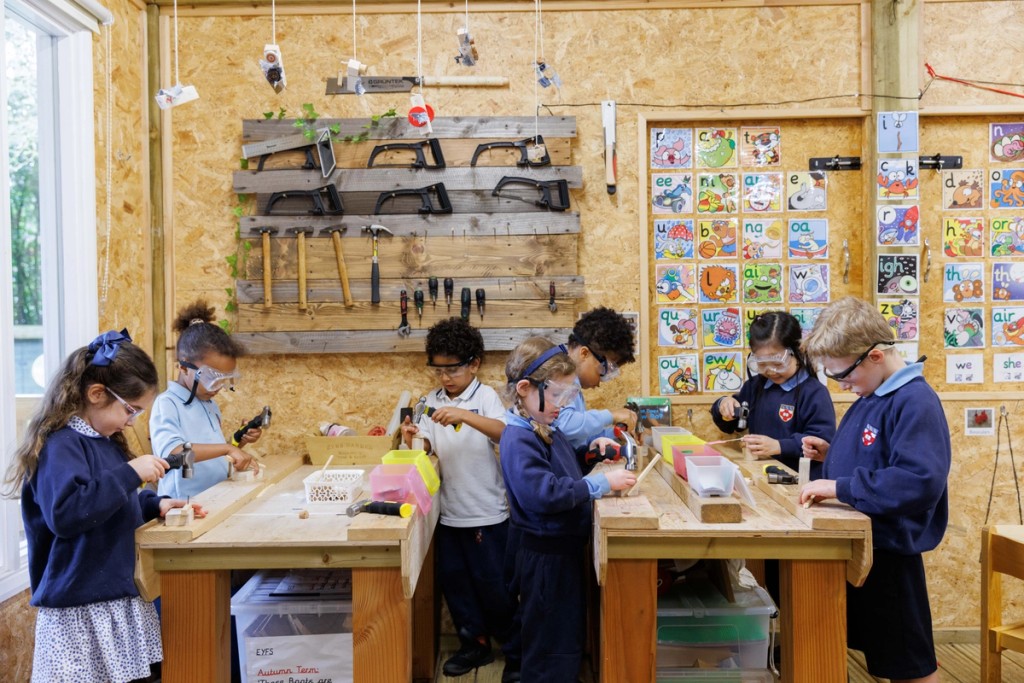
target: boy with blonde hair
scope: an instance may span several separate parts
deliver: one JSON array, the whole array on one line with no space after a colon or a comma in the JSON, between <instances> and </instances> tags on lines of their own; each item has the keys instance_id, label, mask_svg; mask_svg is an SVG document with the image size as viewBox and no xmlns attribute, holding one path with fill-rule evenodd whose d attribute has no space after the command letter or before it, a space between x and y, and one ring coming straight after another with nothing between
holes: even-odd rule
<instances>
[{"instance_id":1,"label":"boy with blonde hair","mask_svg":"<svg viewBox=\"0 0 1024 683\"><path fill-rule=\"evenodd\" d=\"M906 363L894 347L893 333L881 313L869 303L847 296L824 309L803 346L809 357L823 364L825 375L859 396L843 417L831 444L815 436L803 438L803 455L824 461L822 477L801 489L800 502L836 498L871 517L874 560L863 587L847 586L847 615L849 647L864 651L868 670L873 676L891 679L892 683L935 683L939 682L922 553L934 549L943 539L948 517L947 478L951 461L950 435L943 408L934 390L923 380L923 362Z\"/></svg>"}]
</instances>

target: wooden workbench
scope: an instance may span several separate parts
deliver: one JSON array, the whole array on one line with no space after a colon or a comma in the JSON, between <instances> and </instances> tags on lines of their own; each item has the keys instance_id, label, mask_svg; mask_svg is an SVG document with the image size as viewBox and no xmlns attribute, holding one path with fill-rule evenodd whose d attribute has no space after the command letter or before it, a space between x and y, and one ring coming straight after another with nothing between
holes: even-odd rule
<instances>
[{"instance_id":1,"label":"wooden workbench","mask_svg":"<svg viewBox=\"0 0 1024 683\"><path fill-rule=\"evenodd\" d=\"M640 491L653 509L657 525L634 504L611 498L595 501L594 562L601 590L601 683L655 680L656 624L656 572L658 559L780 559L780 576L783 679L785 683L847 683L846 597L846 579L858 585L865 579L871 563L871 534L869 518L835 501L805 509L797 504L797 486L781 488L761 482L760 463L737 463L755 480L752 489L757 509L743 505L740 523L701 523L673 489L676 476L670 465L660 462L657 473L643 481Z\"/></svg>"},{"instance_id":2,"label":"wooden workbench","mask_svg":"<svg viewBox=\"0 0 1024 683\"><path fill-rule=\"evenodd\" d=\"M439 512L436 503L426 517L418 512L408 519L365 514L352 518L345 515L346 503L307 505L302 479L320 467L303 466L301 456L266 457L267 466L261 483L223 482L193 498L208 508L210 516L187 527L167 527L158 521L140 528L136 536L141 568L150 570L150 586L157 575L162 590L163 676L164 683L226 682L230 680L230 569L297 568L352 568L354 678L361 683L390 683L433 678L436 655L431 540ZM376 463L354 464L368 471ZM309 517L300 519L299 510L308 510Z\"/></svg>"}]
</instances>

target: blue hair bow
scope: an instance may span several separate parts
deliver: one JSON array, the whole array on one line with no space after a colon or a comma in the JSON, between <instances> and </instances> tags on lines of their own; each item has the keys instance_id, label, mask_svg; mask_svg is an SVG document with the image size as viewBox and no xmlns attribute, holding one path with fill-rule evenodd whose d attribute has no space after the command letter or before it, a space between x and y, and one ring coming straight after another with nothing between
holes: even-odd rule
<instances>
[{"instance_id":1,"label":"blue hair bow","mask_svg":"<svg viewBox=\"0 0 1024 683\"><path fill-rule=\"evenodd\" d=\"M132 341L127 329L123 329L119 332L111 330L96 337L88 346L88 351L94 355L89 364L99 366L109 366L116 356L122 343Z\"/></svg>"}]
</instances>

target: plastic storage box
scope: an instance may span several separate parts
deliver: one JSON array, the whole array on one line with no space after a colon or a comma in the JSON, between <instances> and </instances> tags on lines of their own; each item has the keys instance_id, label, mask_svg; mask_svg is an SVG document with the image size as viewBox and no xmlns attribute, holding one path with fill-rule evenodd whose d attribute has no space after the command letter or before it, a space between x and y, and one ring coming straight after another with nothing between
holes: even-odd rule
<instances>
[{"instance_id":1,"label":"plastic storage box","mask_svg":"<svg viewBox=\"0 0 1024 683\"><path fill-rule=\"evenodd\" d=\"M771 598L763 588L735 591L736 603L729 603L708 580L687 581L676 587L668 594L659 598L657 616L657 665L659 669L685 668L699 665L726 668L765 669L767 662L771 616L776 613L776 608Z\"/></svg>"},{"instance_id":2,"label":"plastic storage box","mask_svg":"<svg viewBox=\"0 0 1024 683\"><path fill-rule=\"evenodd\" d=\"M371 470L369 478L372 499L376 501L385 501L414 503L422 514L426 514L430 512L432 505L432 498L416 466L411 464L380 464Z\"/></svg>"},{"instance_id":3,"label":"plastic storage box","mask_svg":"<svg viewBox=\"0 0 1024 683\"><path fill-rule=\"evenodd\" d=\"M385 464L411 464L415 465L425 484L430 495L436 494L440 486L440 478L432 462L424 450L391 450L383 456L381 462Z\"/></svg>"},{"instance_id":4,"label":"plastic storage box","mask_svg":"<svg viewBox=\"0 0 1024 683\"><path fill-rule=\"evenodd\" d=\"M329 679L334 683L353 683L353 656L351 574L349 570L263 570L255 574L231 599L231 613L235 618L239 650L239 665L242 683L283 683L311 678L315 680Z\"/></svg>"},{"instance_id":5,"label":"plastic storage box","mask_svg":"<svg viewBox=\"0 0 1024 683\"><path fill-rule=\"evenodd\" d=\"M694 456L719 456L722 454L711 446L704 444L693 444L689 445L673 444L671 447L673 470L684 479L687 479L686 466L686 458Z\"/></svg>"},{"instance_id":6,"label":"plastic storage box","mask_svg":"<svg viewBox=\"0 0 1024 683\"><path fill-rule=\"evenodd\" d=\"M774 677L767 669L755 670L684 669L661 669L656 672L656 683L774 683Z\"/></svg>"}]
</instances>

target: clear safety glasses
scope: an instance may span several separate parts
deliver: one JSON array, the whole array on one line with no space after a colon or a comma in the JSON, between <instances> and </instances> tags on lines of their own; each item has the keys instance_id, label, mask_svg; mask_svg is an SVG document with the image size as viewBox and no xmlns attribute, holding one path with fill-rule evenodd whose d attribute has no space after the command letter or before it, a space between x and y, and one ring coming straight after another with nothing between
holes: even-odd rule
<instances>
[{"instance_id":1,"label":"clear safety glasses","mask_svg":"<svg viewBox=\"0 0 1024 683\"><path fill-rule=\"evenodd\" d=\"M428 363L426 366L432 370L436 378L441 379L445 377L449 378L453 378L461 374L476 357L472 356L467 359L453 364L436 364Z\"/></svg>"},{"instance_id":2,"label":"clear safety glasses","mask_svg":"<svg viewBox=\"0 0 1024 683\"><path fill-rule=\"evenodd\" d=\"M525 378L532 384L538 388L540 394L539 403L539 409L544 412L546 401L550 401L554 405L559 408L563 408L571 404L579 393L580 388L578 384L574 383L566 384L549 380L538 381L531 378Z\"/></svg>"},{"instance_id":3,"label":"clear safety glasses","mask_svg":"<svg viewBox=\"0 0 1024 683\"><path fill-rule=\"evenodd\" d=\"M872 350L880 345L895 346L896 340L888 340L874 343L866 350L848 367L842 371L834 374L823 369L823 373L826 377L835 381L843 381L851 375L866 359Z\"/></svg>"},{"instance_id":4,"label":"clear safety glasses","mask_svg":"<svg viewBox=\"0 0 1024 683\"><path fill-rule=\"evenodd\" d=\"M767 373L778 373L784 371L788 365L789 359L793 354L790 349L786 348L783 353L767 356L758 356L750 354L747 361L749 371L754 374Z\"/></svg>"},{"instance_id":5,"label":"clear safety glasses","mask_svg":"<svg viewBox=\"0 0 1024 683\"><path fill-rule=\"evenodd\" d=\"M181 366L195 371L195 379L206 391L213 392L227 388L233 390L236 380L241 379L241 372L237 370L225 373L217 370L206 365L195 365L186 361L181 361Z\"/></svg>"},{"instance_id":6,"label":"clear safety glasses","mask_svg":"<svg viewBox=\"0 0 1024 683\"><path fill-rule=\"evenodd\" d=\"M605 356L596 352L592 347L587 346L591 353L601 366L600 377L601 382L611 381L619 376L620 372L619 366L613 361L608 360Z\"/></svg>"},{"instance_id":7,"label":"clear safety glasses","mask_svg":"<svg viewBox=\"0 0 1024 683\"><path fill-rule=\"evenodd\" d=\"M128 415L127 422L132 423L144 413L145 409L135 407L122 398L108 387L105 387L106 391L122 405Z\"/></svg>"}]
</instances>

